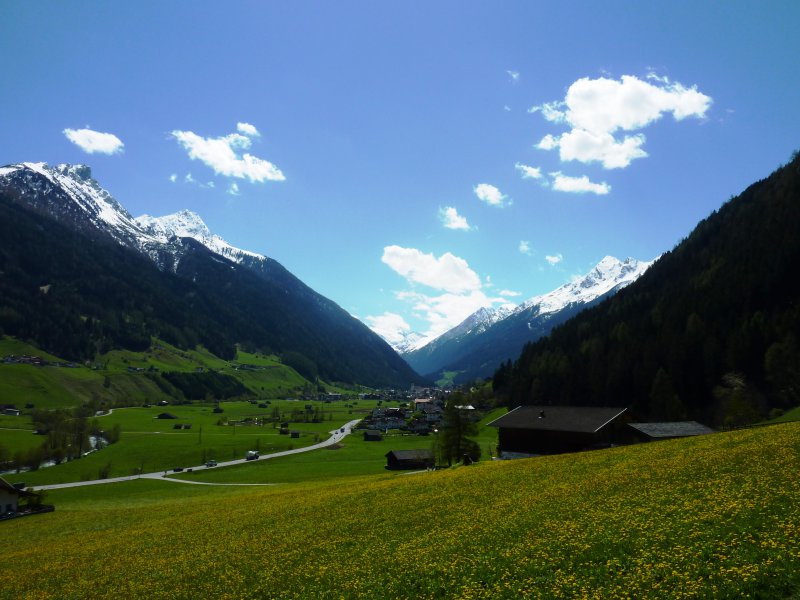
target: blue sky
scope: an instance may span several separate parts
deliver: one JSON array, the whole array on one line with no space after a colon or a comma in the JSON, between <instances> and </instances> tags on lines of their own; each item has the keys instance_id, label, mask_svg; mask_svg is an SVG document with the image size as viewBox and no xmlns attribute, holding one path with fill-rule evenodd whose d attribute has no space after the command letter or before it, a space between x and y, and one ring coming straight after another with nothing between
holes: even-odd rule
<instances>
[{"instance_id":1,"label":"blue sky","mask_svg":"<svg viewBox=\"0 0 800 600\"><path fill-rule=\"evenodd\" d=\"M456 323L479 306L522 301L586 272L605 255L648 260L673 247L704 217L751 182L766 176L800 147L800 79L798 73L800 6L798 2L354 2L0 2L0 164L28 161L87 163L98 181L134 214L164 215L186 208L199 213L213 231L237 246L274 257L312 287L385 333L409 330L432 334Z\"/></svg>"}]
</instances>

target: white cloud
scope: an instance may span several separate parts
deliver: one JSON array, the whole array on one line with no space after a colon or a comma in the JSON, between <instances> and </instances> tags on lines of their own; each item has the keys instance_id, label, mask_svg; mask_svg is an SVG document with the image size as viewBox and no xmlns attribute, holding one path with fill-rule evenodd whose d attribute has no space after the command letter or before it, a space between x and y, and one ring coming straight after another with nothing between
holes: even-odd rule
<instances>
[{"instance_id":1,"label":"white cloud","mask_svg":"<svg viewBox=\"0 0 800 600\"><path fill-rule=\"evenodd\" d=\"M512 81L512 83L516 83L518 82L520 77L520 73L518 71L510 70L505 71L507 72L507 73L510 77Z\"/></svg>"},{"instance_id":2,"label":"white cloud","mask_svg":"<svg viewBox=\"0 0 800 600\"><path fill-rule=\"evenodd\" d=\"M532 250L529 242L524 240L521 240L518 247L520 253L528 255L532 255Z\"/></svg>"},{"instance_id":3,"label":"white cloud","mask_svg":"<svg viewBox=\"0 0 800 600\"><path fill-rule=\"evenodd\" d=\"M646 157L647 153L640 148L645 141L645 137L642 133L631 136L625 136L622 141L617 141L610 133L596 133L579 129L575 129L557 138L549 134L542 139L537 147L548 150L560 147L560 160L565 161L575 160L585 163L596 161L602 162L604 168L610 169L627 167L633 159Z\"/></svg>"},{"instance_id":4,"label":"white cloud","mask_svg":"<svg viewBox=\"0 0 800 600\"><path fill-rule=\"evenodd\" d=\"M173 183L175 183L177 180L177 174L174 173L170 175L169 180Z\"/></svg>"},{"instance_id":5,"label":"white cloud","mask_svg":"<svg viewBox=\"0 0 800 600\"><path fill-rule=\"evenodd\" d=\"M475 186L473 190L477 197L482 201L492 206L497 206L501 207L506 204L510 204L511 200L496 187L490 184L482 183Z\"/></svg>"},{"instance_id":6,"label":"white cloud","mask_svg":"<svg viewBox=\"0 0 800 600\"><path fill-rule=\"evenodd\" d=\"M458 214L457 209L453 207L445 207L439 209L439 217L445 228L468 231L471 229L466 218Z\"/></svg>"},{"instance_id":7,"label":"white cloud","mask_svg":"<svg viewBox=\"0 0 800 600\"><path fill-rule=\"evenodd\" d=\"M368 316L364 319L367 325L376 333L392 344L396 344L404 339L404 334L411 332L411 327L401 315L385 311L383 315L375 316Z\"/></svg>"},{"instance_id":8,"label":"white cloud","mask_svg":"<svg viewBox=\"0 0 800 600\"><path fill-rule=\"evenodd\" d=\"M198 159L211 168L219 175L244 179L248 179L252 182L277 181L285 181L285 176L275 165L270 162L247 153L237 154L237 150L247 150L251 145L251 139L238 133L234 133L216 138L204 138L190 131L183 131L175 130L170 133L188 152L189 157L193 160Z\"/></svg>"},{"instance_id":9,"label":"white cloud","mask_svg":"<svg viewBox=\"0 0 800 600\"><path fill-rule=\"evenodd\" d=\"M184 183L192 185L196 185L201 188L215 188L215 182L211 181L204 183L195 179L190 172L184 176L183 181ZM174 174L169 177L172 182L176 182L177 178L177 174Z\"/></svg>"},{"instance_id":10,"label":"white cloud","mask_svg":"<svg viewBox=\"0 0 800 600\"><path fill-rule=\"evenodd\" d=\"M546 254L545 259L549 264L553 266L563 261L563 255L559 253L558 254L552 255L547 255Z\"/></svg>"},{"instance_id":11,"label":"white cloud","mask_svg":"<svg viewBox=\"0 0 800 600\"><path fill-rule=\"evenodd\" d=\"M618 131L634 131L643 129L670 112L677 122L689 117L704 118L713 101L710 97L698 91L695 86L688 88L678 82L670 82L667 78L649 74L646 81L633 76L623 75L619 81L603 77L596 79L582 78L571 84L563 101L550 102L531 108L529 112L540 112L548 122L568 124L572 129L560 136L546 135L536 147L546 150L559 149L561 161L601 162L606 169L627 167L634 159L646 157L647 153L642 148L646 138L643 134L627 135L620 140L613 135Z\"/></svg>"},{"instance_id":12,"label":"white cloud","mask_svg":"<svg viewBox=\"0 0 800 600\"><path fill-rule=\"evenodd\" d=\"M416 249L392 245L384 248L382 261L399 274L404 277L411 283L419 283L435 289L455 293L461 293L481 289L480 278L469 266L465 260L448 252L437 258L432 254L424 253Z\"/></svg>"},{"instance_id":13,"label":"white cloud","mask_svg":"<svg viewBox=\"0 0 800 600\"><path fill-rule=\"evenodd\" d=\"M515 169L519 171L523 179L540 179L542 176L541 169L537 167L532 167L518 162L515 165Z\"/></svg>"},{"instance_id":14,"label":"white cloud","mask_svg":"<svg viewBox=\"0 0 800 600\"><path fill-rule=\"evenodd\" d=\"M562 110L565 104L562 100L549 103L545 103L541 105L533 107L527 111L530 113L541 112L544 118L548 121L556 123L560 123L566 121L566 113Z\"/></svg>"},{"instance_id":15,"label":"white cloud","mask_svg":"<svg viewBox=\"0 0 800 600\"><path fill-rule=\"evenodd\" d=\"M449 253L445 253L439 258L412 248L404 248L397 246L386 246L384 250L382 261L413 284L423 284L441 292L433 295L411 290L400 291L395 294L398 299L410 304L414 315L428 323L428 328L423 334L427 339L432 339L457 325L479 308L508 303L504 297L490 297L485 293L479 277L469 266L466 261ZM381 322L389 329L393 326L399 331L405 321L387 313ZM486 277L486 287L491 287L490 278Z\"/></svg>"},{"instance_id":16,"label":"white cloud","mask_svg":"<svg viewBox=\"0 0 800 600\"><path fill-rule=\"evenodd\" d=\"M87 128L75 130L67 128L62 132L70 141L78 146L85 152L91 154L97 153L111 155L122 152L124 147L123 143L115 134L94 131Z\"/></svg>"},{"instance_id":17,"label":"white cloud","mask_svg":"<svg viewBox=\"0 0 800 600\"><path fill-rule=\"evenodd\" d=\"M260 133L254 125L244 122L237 122L237 131L242 134L253 137L259 137Z\"/></svg>"},{"instance_id":18,"label":"white cloud","mask_svg":"<svg viewBox=\"0 0 800 600\"><path fill-rule=\"evenodd\" d=\"M229 187L227 191L228 194L236 196L240 195L240 192L238 184L236 182L232 182Z\"/></svg>"},{"instance_id":19,"label":"white cloud","mask_svg":"<svg viewBox=\"0 0 800 600\"><path fill-rule=\"evenodd\" d=\"M564 175L560 172L555 172L550 174L553 179L552 188L557 191L577 193L592 193L600 195L607 195L611 190L611 186L604 182L600 183L591 182L587 176L577 177L573 177Z\"/></svg>"},{"instance_id":20,"label":"white cloud","mask_svg":"<svg viewBox=\"0 0 800 600\"><path fill-rule=\"evenodd\" d=\"M505 296L513 297L517 297L522 295L522 293L518 291L508 290L509 289L504 289L499 292L500 295Z\"/></svg>"},{"instance_id":21,"label":"white cloud","mask_svg":"<svg viewBox=\"0 0 800 600\"><path fill-rule=\"evenodd\" d=\"M536 147L540 149L547 150L551 150L559 146L559 139L550 134L546 134L542 139L537 145Z\"/></svg>"}]
</instances>

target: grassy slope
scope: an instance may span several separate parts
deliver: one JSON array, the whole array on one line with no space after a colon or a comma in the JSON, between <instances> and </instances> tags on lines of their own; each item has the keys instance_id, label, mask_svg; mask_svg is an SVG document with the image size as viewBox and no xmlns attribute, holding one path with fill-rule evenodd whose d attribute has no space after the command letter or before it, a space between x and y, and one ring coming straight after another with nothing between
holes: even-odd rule
<instances>
[{"instance_id":1,"label":"grassy slope","mask_svg":"<svg viewBox=\"0 0 800 600\"><path fill-rule=\"evenodd\" d=\"M98 356L94 364L100 368L92 369L81 366L77 368L39 367L28 365L0 365L0 402L16 405L20 410L28 403L33 403L36 408L45 409L75 406L90 401L104 402L111 407L116 404L133 405L172 399L144 374L127 372L129 367L148 369L152 367L161 371L192 372L199 368L217 370L237 378L255 395L266 398L288 394L308 383L293 369L284 365L275 357L239 352L237 362L258 366L262 369L254 371L237 370L232 363L224 361L202 349L184 351L160 341L154 341L153 345L146 353L117 350ZM24 342L8 337L0 337L0 358L10 354L39 356L49 361L61 361L58 357L51 356Z\"/></svg>"},{"instance_id":2,"label":"grassy slope","mask_svg":"<svg viewBox=\"0 0 800 600\"><path fill-rule=\"evenodd\" d=\"M481 463L472 467L400 477L382 476L324 483L258 488L195 486L146 481L50 493L56 513L1 523L7 550L0 568L4 594L14 598L155 597L517 598L522 597L786 597L800 593L800 481L800 424L794 423L596 452L508 462Z\"/></svg>"},{"instance_id":3,"label":"grassy slope","mask_svg":"<svg viewBox=\"0 0 800 600\"><path fill-rule=\"evenodd\" d=\"M326 480L345 477L386 474L386 453L393 450L430 449L434 438L409 435L388 435L380 442L365 442L361 433L357 432L346 438L340 446L297 455L259 461L246 465L207 470L186 475L180 475L179 478L188 480L218 483L293 483Z\"/></svg>"}]
</instances>

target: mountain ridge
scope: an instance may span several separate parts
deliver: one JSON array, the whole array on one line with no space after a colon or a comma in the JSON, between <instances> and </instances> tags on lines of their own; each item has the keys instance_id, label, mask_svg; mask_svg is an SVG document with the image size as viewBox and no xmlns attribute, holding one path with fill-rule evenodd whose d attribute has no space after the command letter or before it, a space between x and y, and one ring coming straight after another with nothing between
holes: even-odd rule
<instances>
[{"instance_id":1,"label":"mountain ridge","mask_svg":"<svg viewBox=\"0 0 800 600\"><path fill-rule=\"evenodd\" d=\"M796 276L800 255L800 154L795 153L790 162L729 200L696 225L689 235L663 256L633 285L553 331L549 337L526 345L515 361L494 372L495 390L514 404L610 406L622 398L639 414L654 420L679 420L687 417L727 426L736 426L761 420L773 410L784 410L800 404L798 333L800 329L800 279Z\"/></svg>"},{"instance_id":2,"label":"mountain ridge","mask_svg":"<svg viewBox=\"0 0 800 600\"><path fill-rule=\"evenodd\" d=\"M555 326L568 318L635 281L652 265L654 261L641 261L631 258L621 260L606 255L590 272L547 293L535 296L513 307L507 304L495 309L481 308L455 327L428 343L401 355L417 371L435 379L441 378L443 372L460 372L455 381L463 382L479 377L487 377L504 361L518 354L526 342L533 341L546 334Z\"/></svg>"},{"instance_id":3,"label":"mountain ridge","mask_svg":"<svg viewBox=\"0 0 800 600\"><path fill-rule=\"evenodd\" d=\"M309 372L331 380L377 385L399 385L422 380L379 336L332 301L315 292L273 259L236 248L210 232L198 216L188 211L165 217L137 220L92 178L89 167L63 164L52 168L43 163L24 163L0 168L0 197L11 204L52 220L84 237L86 242L69 235L83 264L70 264L68 247L57 253L48 252L46 237L37 248L32 232L18 247L3 248L3 262L12 265L32 260L18 253L51 254L50 265L39 260L40 282L31 290L33 273L14 270L17 279L8 279L9 294L20 300L16 310L26 311L24 297L32 307L31 296L50 279L60 282L51 298L72 289L72 296L62 297L65 311L99 327L98 331L91 330L67 355L86 357L90 345L125 344L125 339L135 339L137 349L154 334L185 347L202 339L209 348L228 356L238 342L280 353L299 353L312 362ZM134 269L142 286L155 286L157 300L131 289L124 295L108 286L127 287L120 273L114 272L114 261L124 261L119 271ZM148 261L161 276L147 272L147 267L106 246L107 242ZM20 327L17 318L4 320L8 331ZM79 281L82 271L91 271L96 281ZM10 212L7 218L28 224L21 214ZM108 307L98 295L114 299ZM51 269L57 262L63 270L63 275ZM66 236L63 231L51 228L54 236ZM102 246L106 256L95 256ZM111 336L101 337L104 326ZM132 319L135 328L124 324Z\"/></svg>"}]
</instances>

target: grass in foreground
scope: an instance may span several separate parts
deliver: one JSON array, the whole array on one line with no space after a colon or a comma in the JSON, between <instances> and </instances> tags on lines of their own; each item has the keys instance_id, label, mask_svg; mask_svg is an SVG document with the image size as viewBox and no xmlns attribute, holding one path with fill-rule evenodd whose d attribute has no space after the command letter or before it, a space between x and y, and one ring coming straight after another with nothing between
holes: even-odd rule
<instances>
[{"instance_id":1,"label":"grass in foreground","mask_svg":"<svg viewBox=\"0 0 800 600\"><path fill-rule=\"evenodd\" d=\"M800 593L800 428L800 422L590 453L496 463L401 477L352 478L333 483L253 488L213 487L143 481L50 493L56 513L0 523L7 550L0 568L3 594L15 598L147 597L292 598L512 598L733 597L786 598Z\"/></svg>"}]
</instances>

